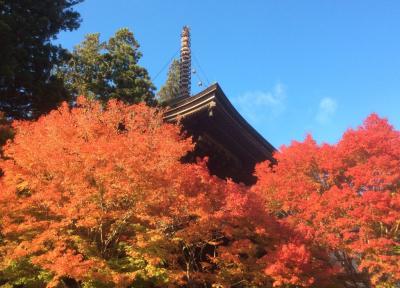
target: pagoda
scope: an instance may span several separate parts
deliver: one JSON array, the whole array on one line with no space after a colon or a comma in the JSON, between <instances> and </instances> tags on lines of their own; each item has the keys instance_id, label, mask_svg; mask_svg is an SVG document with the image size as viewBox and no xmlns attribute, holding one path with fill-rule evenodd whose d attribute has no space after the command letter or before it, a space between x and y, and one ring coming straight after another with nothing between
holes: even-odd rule
<instances>
[{"instance_id":1,"label":"pagoda","mask_svg":"<svg viewBox=\"0 0 400 288\"><path fill-rule=\"evenodd\" d=\"M240 182L250 186L257 180L253 174L255 164L269 159L274 164L273 154L276 149L253 128L239 113L234 107L224 93L220 86L216 83L208 87L196 95L190 96L191 69L190 30L186 25L181 33L181 40L179 96L168 103L168 108L164 115L165 121L174 123L179 122L187 133L192 137L195 143L195 148L182 161L193 162L198 158L208 157L208 167L211 173L223 179L229 178L236 182Z\"/></svg>"}]
</instances>

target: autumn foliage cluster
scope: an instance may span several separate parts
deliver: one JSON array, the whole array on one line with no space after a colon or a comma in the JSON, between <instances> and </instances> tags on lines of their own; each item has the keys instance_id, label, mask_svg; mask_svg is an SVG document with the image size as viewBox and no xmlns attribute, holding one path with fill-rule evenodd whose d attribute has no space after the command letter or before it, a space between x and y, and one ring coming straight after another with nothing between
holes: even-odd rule
<instances>
[{"instance_id":1,"label":"autumn foliage cluster","mask_svg":"<svg viewBox=\"0 0 400 288\"><path fill-rule=\"evenodd\" d=\"M284 147L276 155L278 165L272 167L264 163L259 165L256 172L259 179L253 190L264 199L266 209L304 237L306 253L310 259L319 260L331 265L339 287L399 287L400 283L400 133L377 115L373 114L366 119L362 126L355 130L349 129L336 145L317 145L310 136L302 143L295 142L289 147ZM279 262L283 250L276 256L277 263L266 270L271 275L286 282L290 281L288 277L282 276L287 269L284 264Z\"/></svg>"},{"instance_id":2,"label":"autumn foliage cluster","mask_svg":"<svg viewBox=\"0 0 400 288\"><path fill-rule=\"evenodd\" d=\"M0 180L0 286L5 287L328 287L398 287L400 278L400 133L384 120L372 114L357 130L349 130L336 145L319 145L309 137L302 143L295 142L276 153L277 164L261 163L256 168L257 184L249 187L209 175L204 158L193 164L182 163L181 158L194 148L191 139L182 135L180 127L162 122L162 112L142 104L128 106L112 100L106 106L81 98L73 109L65 105L34 122L18 121L13 123L14 139L6 144L0 166L2 173Z\"/></svg>"}]
</instances>

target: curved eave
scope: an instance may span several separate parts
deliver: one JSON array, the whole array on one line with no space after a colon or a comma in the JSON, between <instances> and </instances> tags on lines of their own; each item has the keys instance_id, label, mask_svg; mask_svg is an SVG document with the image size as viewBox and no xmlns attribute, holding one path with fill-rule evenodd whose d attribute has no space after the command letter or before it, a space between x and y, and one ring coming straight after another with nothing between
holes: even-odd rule
<instances>
[{"instance_id":1,"label":"curved eave","mask_svg":"<svg viewBox=\"0 0 400 288\"><path fill-rule=\"evenodd\" d=\"M234 107L228 99L218 84L217 84L217 93L218 97L217 98L221 103L221 105L217 105L217 108L225 110L224 112L230 117L232 118L232 121L236 122L241 129L240 129L247 137L253 141L257 142L257 144L261 145L270 153L276 151L275 147L271 144L260 134L248 123Z\"/></svg>"},{"instance_id":2,"label":"curved eave","mask_svg":"<svg viewBox=\"0 0 400 288\"><path fill-rule=\"evenodd\" d=\"M175 122L187 118L195 117L199 114L206 113L222 117L224 123L220 125L227 125L241 138L246 140L243 149L247 149L254 159L258 161L268 159L273 161L272 154L276 149L255 130L240 114L229 101L218 84L217 83L210 86L201 92L193 96L181 99L176 99L169 107L164 115L164 119L169 122Z\"/></svg>"},{"instance_id":3,"label":"curved eave","mask_svg":"<svg viewBox=\"0 0 400 288\"><path fill-rule=\"evenodd\" d=\"M169 107L164 115L164 120L171 122L177 121L179 119L184 118L205 110L212 108L213 102L215 99L216 83L201 92L195 95L190 97L182 98L175 99L175 101L171 101Z\"/></svg>"}]
</instances>

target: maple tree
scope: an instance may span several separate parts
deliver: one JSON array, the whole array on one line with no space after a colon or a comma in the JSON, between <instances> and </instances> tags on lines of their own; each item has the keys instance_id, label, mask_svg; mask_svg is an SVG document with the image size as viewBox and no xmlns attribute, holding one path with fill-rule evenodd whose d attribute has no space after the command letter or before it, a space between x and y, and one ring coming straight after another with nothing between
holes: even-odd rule
<instances>
[{"instance_id":1,"label":"maple tree","mask_svg":"<svg viewBox=\"0 0 400 288\"><path fill-rule=\"evenodd\" d=\"M196 163L182 163L181 158L194 148L191 139L181 133L181 126L163 123L162 111L140 104L129 106L113 99L105 105L80 97L75 108L65 105L36 121L13 121L14 139L6 144L0 166L3 174L0 179L0 285L31 287L236 287L394 287L399 284L399 233L400 137L398 132L384 120L372 114L359 129L347 131L336 145L319 145L309 136L303 143L295 142L276 153L276 165L266 162L256 167L257 184L249 187L210 175L204 158Z\"/></svg>"},{"instance_id":2,"label":"maple tree","mask_svg":"<svg viewBox=\"0 0 400 288\"><path fill-rule=\"evenodd\" d=\"M264 198L265 207L287 225L305 237L304 254L297 256L302 250L293 250L290 261L302 261L308 257L322 258L314 252L325 251L326 262L332 265L332 271L340 282L339 287L398 287L400 279L400 133L384 120L372 113L359 128L348 130L336 145L318 145L309 135L303 143L293 142L289 147L282 147L281 151L275 155L278 163L275 167L265 163L259 165L255 171L259 181L251 190ZM284 246L276 249L275 258L283 260L265 270L269 276L286 268L282 266L293 248ZM291 283L292 275L285 276L282 272L277 281Z\"/></svg>"},{"instance_id":3,"label":"maple tree","mask_svg":"<svg viewBox=\"0 0 400 288\"><path fill-rule=\"evenodd\" d=\"M33 122L15 121L12 128L16 131L15 138L5 146L5 159L0 163L4 173L0 182L1 243L0 248L0 283L30 287L51 287L59 285L90 287L143 287L178 286L197 287L212 284L216 287L239 286L269 286L273 280L263 272L265 265L263 257L279 238L274 218L268 215L258 199L244 186L209 175L204 160L191 164L180 163L181 158L194 147L190 139L181 134L179 126L163 123L162 112L142 104L128 106L112 99L105 108L100 103L79 98L77 107L71 109L66 104Z\"/></svg>"}]
</instances>

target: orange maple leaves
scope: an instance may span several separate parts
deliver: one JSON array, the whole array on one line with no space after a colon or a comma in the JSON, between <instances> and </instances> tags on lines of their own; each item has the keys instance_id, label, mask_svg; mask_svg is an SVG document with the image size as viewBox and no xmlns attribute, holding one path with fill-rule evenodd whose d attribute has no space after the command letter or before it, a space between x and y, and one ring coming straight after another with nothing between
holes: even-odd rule
<instances>
[{"instance_id":1,"label":"orange maple leaves","mask_svg":"<svg viewBox=\"0 0 400 288\"><path fill-rule=\"evenodd\" d=\"M303 143L295 142L276 154L277 164L263 163L256 168L257 184L250 188L209 175L204 160L193 164L184 164L179 160L194 147L190 140L181 135L179 126L163 123L161 111L142 105L127 106L112 100L106 107L81 98L73 109L65 105L34 122L14 122L16 137L4 147L5 158L1 163L0 198L1 228L0 263L5 272L16 263L29 263L28 271L46 271L46 280L40 276L43 285L56 286L61 281L105 287L124 287L138 285L165 287L211 285L218 287L268 287L272 286L305 287L393 284L400 282L400 169L400 133L374 114L360 128L346 132L341 141L334 145L318 145L309 136ZM14 281L9 274L0 272L1 281L9 283Z\"/></svg>"},{"instance_id":2,"label":"orange maple leaves","mask_svg":"<svg viewBox=\"0 0 400 288\"><path fill-rule=\"evenodd\" d=\"M1 244L2 267L6 268L13 262L28 258L30 263L51 274L51 285L57 285L58 281L74 281L81 284L96 281L112 287L125 287L141 281L150 285L176 285L180 283L230 283L231 278L240 278L242 273L238 267L243 264L235 249L228 249L236 240L237 234L244 238L252 234L253 227L264 225L265 220L247 217L247 211L257 211L252 206L246 187L210 176L205 164L183 164L180 160L193 146L191 140L183 137L178 126L163 123L161 112L143 105L128 106L116 101L110 101L105 108L98 103L79 99L76 108L70 109L66 104L35 122L15 122L16 138L5 147L6 160L1 163L4 174L0 181L2 189L0 196L1 231L5 241ZM229 259L237 259L232 262L219 257L219 246L224 246ZM269 281L259 268L259 281Z\"/></svg>"},{"instance_id":3,"label":"orange maple leaves","mask_svg":"<svg viewBox=\"0 0 400 288\"><path fill-rule=\"evenodd\" d=\"M360 128L346 132L341 140L335 145L318 145L309 137L302 143L293 143L288 147L283 147L277 155L278 165L272 168L264 164L258 166L257 173L259 180L253 189L264 197L267 209L282 219L281 221L305 235L310 251L317 247L324 248L333 266L340 264L342 281L356 285L376 285L381 284L394 285L400 281L400 229L400 133L377 115L371 114Z\"/></svg>"}]
</instances>

